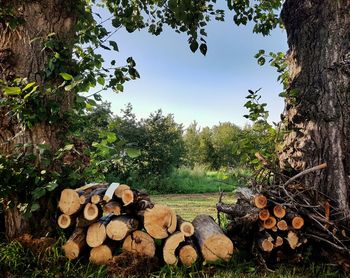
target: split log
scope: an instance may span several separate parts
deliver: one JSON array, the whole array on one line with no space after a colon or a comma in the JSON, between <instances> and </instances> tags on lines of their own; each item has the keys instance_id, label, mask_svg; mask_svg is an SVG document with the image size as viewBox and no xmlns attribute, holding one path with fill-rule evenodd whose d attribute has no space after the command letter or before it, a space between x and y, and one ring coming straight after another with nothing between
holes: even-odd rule
<instances>
[{"instance_id":1,"label":"split log","mask_svg":"<svg viewBox=\"0 0 350 278\"><path fill-rule=\"evenodd\" d=\"M79 193L72 189L64 189L61 193L61 194L58 206L63 213L67 215L72 215L78 212L81 208L81 206L79 198L80 197Z\"/></svg>"},{"instance_id":2,"label":"split log","mask_svg":"<svg viewBox=\"0 0 350 278\"><path fill-rule=\"evenodd\" d=\"M187 267L191 267L197 260L198 258L198 254L196 248L191 244L187 244L179 248L179 258L181 263Z\"/></svg>"},{"instance_id":3,"label":"split log","mask_svg":"<svg viewBox=\"0 0 350 278\"><path fill-rule=\"evenodd\" d=\"M103 197L103 201L108 202L111 200L112 200L114 193L116 189L117 188L118 188L120 184L118 183L111 183L108 187Z\"/></svg>"},{"instance_id":4,"label":"split log","mask_svg":"<svg viewBox=\"0 0 350 278\"><path fill-rule=\"evenodd\" d=\"M117 201L111 201L107 203L103 206L103 213L105 214L109 214L120 215L121 213L121 209L122 205Z\"/></svg>"},{"instance_id":5,"label":"split log","mask_svg":"<svg viewBox=\"0 0 350 278\"><path fill-rule=\"evenodd\" d=\"M185 240L184 234L181 232L175 232L175 233L168 237L165 242L163 249L163 257L166 264L172 265L176 265L178 261L178 259L176 255L175 256L175 252L181 242L184 242Z\"/></svg>"},{"instance_id":6,"label":"split log","mask_svg":"<svg viewBox=\"0 0 350 278\"><path fill-rule=\"evenodd\" d=\"M176 223L177 225L176 217L176 213L169 207L165 205L154 205L153 208L146 209L144 216L144 227L148 234L157 239L162 239L168 237L168 235L173 233L176 229Z\"/></svg>"},{"instance_id":7,"label":"split log","mask_svg":"<svg viewBox=\"0 0 350 278\"><path fill-rule=\"evenodd\" d=\"M177 215L177 230L181 231L184 235L185 237L189 237L193 235L194 233L194 227L192 223L184 220L184 219L181 218L181 216Z\"/></svg>"},{"instance_id":8,"label":"split log","mask_svg":"<svg viewBox=\"0 0 350 278\"><path fill-rule=\"evenodd\" d=\"M259 219L263 221L266 221L270 216L269 210L267 209L261 209L259 212Z\"/></svg>"},{"instance_id":9,"label":"split log","mask_svg":"<svg viewBox=\"0 0 350 278\"><path fill-rule=\"evenodd\" d=\"M279 205L275 205L273 209L273 212L276 217L282 219L286 214L286 210L283 206L278 204Z\"/></svg>"},{"instance_id":10,"label":"split log","mask_svg":"<svg viewBox=\"0 0 350 278\"><path fill-rule=\"evenodd\" d=\"M122 240L129 234L134 231L138 228L138 220L134 219L134 218L123 215L121 216L117 216L112 218L106 227L106 232L108 237L113 240L117 241Z\"/></svg>"},{"instance_id":11,"label":"split log","mask_svg":"<svg viewBox=\"0 0 350 278\"><path fill-rule=\"evenodd\" d=\"M90 254L89 260L93 263L98 265L102 265L107 264L110 259L112 259L113 255L113 250L114 252L115 246L112 244L108 243L93 248L91 249Z\"/></svg>"},{"instance_id":12,"label":"split log","mask_svg":"<svg viewBox=\"0 0 350 278\"><path fill-rule=\"evenodd\" d=\"M294 232L293 231L289 231L288 233L287 240L291 249L294 249L300 246L301 244L300 242L299 244L299 239L298 235Z\"/></svg>"},{"instance_id":13,"label":"split log","mask_svg":"<svg viewBox=\"0 0 350 278\"><path fill-rule=\"evenodd\" d=\"M85 219L90 221L98 219L100 215L100 211L101 212L99 208L96 204L88 203L87 203L84 208L83 214Z\"/></svg>"},{"instance_id":14,"label":"split log","mask_svg":"<svg viewBox=\"0 0 350 278\"><path fill-rule=\"evenodd\" d=\"M97 222L90 225L87 231L86 240L87 244L91 247L95 247L99 246L103 244L107 237L106 227L111 219L112 215L108 215L108 216L103 217Z\"/></svg>"},{"instance_id":15,"label":"split log","mask_svg":"<svg viewBox=\"0 0 350 278\"><path fill-rule=\"evenodd\" d=\"M272 216L271 215L268 219L263 222L263 228L268 229L273 229L273 226L274 228L277 222L276 218Z\"/></svg>"},{"instance_id":16,"label":"split log","mask_svg":"<svg viewBox=\"0 0 350 278\"><path fill-rule=\"evenodd\" d=\"M58 221L58 226L63 229L66 229L70 227L74 226L75 222L75 219L70 216L71 215L61 214L58 218L57 223Z\"/></svg>"},{"instance_id":17,"label":"split log","mask_svg":"<svg viewBox=\"0 0 350 278\"><path fill-rule=\"evenodd\" d=\"M277 222L277 228L282 231L284 231L288 230L288 225L286 221L285 220L281 220Z\"/></svg>"},{"instance_id":18,"label":"split log","mask_svg":"<svg viewBox=\"0 0 350 278\"><path fill-rule=\"evenodd\" d=\"M234 247L232 241L226 236L218 225L213 219L213 218L207 215L198 215L193 221L192 223L195 229L195 236L197 240L202 254L204 259L209 262L214 262L218 260L223 260L227 261L232 257Z\"/></svg>"},{"instance_id":19,"label":"split log","mask_svg":"<svg viewBox=\"0 0 350 278\"><path fill-rule=\"evenodd\" d=\"M146 233L141 231L135 231L128 236L127 236L123 243L123 250L131 252L138 253L138 254L150 257L154 257L156 249L155 244L155 243L152 237Z\"/></svg>"},{"instance_id":20,"label":"split log","mask_svg":"<svg viewBox=\"0 0 350 278\"><path fill-rule=\"evenodd\" d=\"M63 248L65 255L69 260L73 260L79 257L80 254L83 249L86 245L86 239L85 230L82 228L76 228L75 230L68 240L64 245Z\"/></svg>"}]
</instances>

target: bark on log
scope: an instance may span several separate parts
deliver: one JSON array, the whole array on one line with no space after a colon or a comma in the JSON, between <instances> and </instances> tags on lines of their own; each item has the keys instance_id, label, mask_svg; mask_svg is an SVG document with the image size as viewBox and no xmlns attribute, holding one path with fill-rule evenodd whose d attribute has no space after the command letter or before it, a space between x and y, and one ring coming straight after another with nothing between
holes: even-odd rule
<instances>
[{"instance_id":1,"label":"bark on log","mask_svg":"<svg viewBox=\"0 0 350 278\"><path fill-rule=\"evenodd\" d=\"M103 201L103 198L105 193L107 189L105 188L101 188L94 190L91 194L91 203L93 204L97 204Z\"/></svg>"},{"instance_id":2,"label":"bark on log","mask_svg":"<svg viewBox=\"0 0 350 278\"><path fill-rule=\"evenodd\" d=\"M179 231L180 232L176 232L167 238L164 245L163 250L163 257L166 264L172 265L176 265L178 261L178 259L176 255L175 256L175 252L178 247L180 243L185 241L185 237L183 233Z\"/></svg>"},{"instance_id":3,"label":"bark on log","mask_svg":"<svg viewBox=\"0 0 350 278\"><path fill-rule=\"evenodd\" d=\"M168 235L173 233L176 229L176 223L177 225L176 217L176 213L169 207L165 205L154 205L154 207L150 209L146 209L144 216L144 227L148 234L149 234L154 238L158 239L162 239L168 237Z\"/></svg>"},{"instance_id":4,"label":"bark on log","mask_svg":"<svg viewBox=\"0 0 350 278\"><path fill-rule=\"evenodd\" d=\"M198 215L193 221L192 223L195 229L195 236L197 240L202 254L204 259L209 262L214 262L219 260L223 260L227 261L232 257L234 247L232 241L223 233L221 229L210 216L206 215Z\"/></svg>"},{"instance_id":5,"label":"bark on log","mask_svg":"<svg viewBox=\"0 0 350 278\"><path fill-rule=\"evenodd\" d=\"M146 233L141 231L134 231L133 233L128 236L127 237L124 241L123 244L123 250L140 254L146 256L150 257L154 257L156 249L155 244L155 243L152 237Z\"/></svg>"},{"instance_id":6,"label":"bark on log","mask_svg":"<svg viewBox=\"0 0 350 278\"><path fill-rule=\"evenodd\" d=\"M177 230L181 231L184 235L185 237L189 237L193 235L194 233L194 227L192 223L184 220L184 219L181 218L181 216L177 215Z\"/></svg>"},{"instance_id":7,"label":"bark on log","mask_svg":"<svg viewBox=\"0 0 350 278\"><path fill-rule=\"evenodd\" d=\"M122 206L120 202L116 201L111 201L107 203L103 206L103 213L106 214L112 214L116 215L116 216L121 214L121 208Z\"/></svg>"},{"instance_id":8,"label":"bark on log","mask_svg":"<svg viewBox=\"0 0 350 278\"><path fill-rule=\"evenodd\" d=\"M117 216L112 218L106 227L106 232L108 237L113 240L118 241L123 240L127 235L136 230L137 230L138 226L138 220L128 216L124 215L120 216Z\"/></svg>"},{"instance_id":9,"label":"bark on log","mask_svg":"<svg viewBox=\"0 0 350 278\"><path fill-rule=\"evenodd\" d=\"M66 257L70 260L74 260L74 259L78 258L81 252L86 245L86 240L85 229L81 228L76 228L76 229L70 237L63 247L64 252Z\"/></svg>"}]
</instances>

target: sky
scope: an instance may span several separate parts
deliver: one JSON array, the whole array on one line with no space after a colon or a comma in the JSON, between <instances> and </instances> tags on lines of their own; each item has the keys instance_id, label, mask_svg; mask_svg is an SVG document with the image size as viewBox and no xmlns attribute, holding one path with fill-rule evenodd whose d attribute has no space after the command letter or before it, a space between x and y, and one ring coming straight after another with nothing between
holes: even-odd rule
<instances>
[{"instance_id":1,"label":"sky","mask_svg":"<svg viewBox=\"0 0 350 278\"><path fill-rule=\"evenodd\" d=\"M252 34L252 26L244 27L237 27L228 14L225 22L211 21L206 30L208 34L207 40L208 50L207 55L203 56L199 51L194 54L189 48L186 35L176 33L168 28L159 36L153 36L145 30L137 31L131 34L121 29L112 37L118 44L120 53L103 52L104 58L108 61L114 59L120 64L124 64L127 57L132 56L136 62L141 78L125 84L123 93L116 94L110 90L102 94L104 100L112 103L112 110L116 115L129 103L133 105L133 110L138 118L146 118L151 113L159 109L165 114L173 113L176 123L182 123L185 127L195 120L202 127L215 125L221 122L232 122L242 127L249 121L242 116L248 113L244 106L249 89L254 90L261 88L261 102L265 102L270 113L269 121L278 122L283 108L283 99L277 95L283 90L281 84L277 80L278 74L269 64L262 67L258 65L254 56L260 49L264 49L268 52L286 51L287 47L285 31L275 29L270 36L264 37L259 34Z\"/></svg>"}]
</instances>

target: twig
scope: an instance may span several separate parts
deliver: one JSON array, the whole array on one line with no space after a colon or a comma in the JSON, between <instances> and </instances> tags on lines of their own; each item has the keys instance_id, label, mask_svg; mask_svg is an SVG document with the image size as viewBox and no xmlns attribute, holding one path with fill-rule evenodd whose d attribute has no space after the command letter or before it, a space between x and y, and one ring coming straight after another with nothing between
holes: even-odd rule
<instances>
[{"instance_id":1,"label":"twig","mask_svg":"<svg viewBox=\"0 0 350 278\"><path fill-rule=\"evenodd\" d=\"M283 186L284 187L288 185L292 182L298 178L303 176L309 173L326 168L327 166L327 164L325 163L318 165L314 167L307 169L299 173L293 177L288 180Z\"/></svg>"},{"instance_id":2,"label":"twig","mask_svg":"<svg viewBox=\"0 0 350 278\"><path fill-rule=\"evenodd\" d=\"M347 248L341 247L324 238L311 234L303 234L307 237L312 238L316 240L322 241L328 244L334 248L340 251L341 251L345 252L344 251L349 254L350 254L350 252Z\"/></svg>"}]
</instances>

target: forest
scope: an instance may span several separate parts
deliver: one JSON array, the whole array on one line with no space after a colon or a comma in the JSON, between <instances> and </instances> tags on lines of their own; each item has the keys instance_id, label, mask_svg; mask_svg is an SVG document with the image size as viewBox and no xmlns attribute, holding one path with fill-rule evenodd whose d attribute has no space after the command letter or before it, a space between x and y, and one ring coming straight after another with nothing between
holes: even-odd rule
<instances>
[{"instance_id":1,"label":"forest","mask_svg":"<svg viewBox=\"0 0 350 278\"><path fill-rule=\"evenodd\" d=\"M196 1L182 0L66 0L0 0L0 277L293 277L347 277L350 272L350 141L350 70L350 0L229 0L225 1L205 0ZM170 31L182 34L189 51L206 57L209 48L207 29L212 21L228 21L237 26L250 26L253 33L266 36L279 27L286 31L289 49L287 53L266 51L257 47L256 62L260 65L269 65L276 71L283 90L280 94L286 104L279 123L271 123L268 119L267 103L262 102L260 89L255 91L248 88L245 105L248 124L241 126L229 121L220 121L212 126L200 126L195 120L187 127L175 121L175 115L163 113L161 107L146 117L137 118L132 102L119 112L112 111L111 104L103 99L102 91L127 94L127 84L143 78L138 69L140 63L131 56L121 60L117 30L123 29L129 34L145 29L152 36L164 36ZM112 52L115 59L108 60L104 54Z\"/></svg>"}]
</instances>

